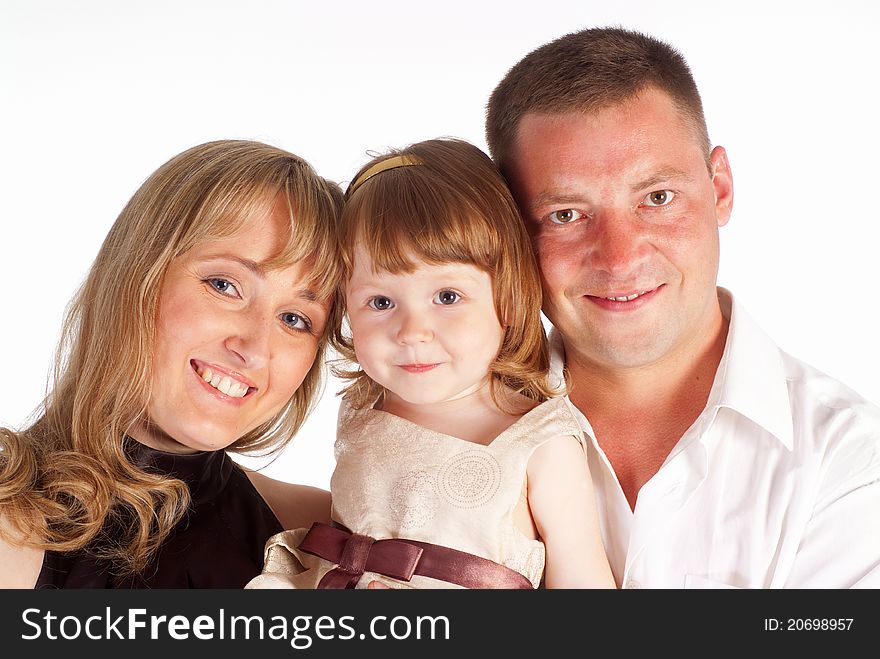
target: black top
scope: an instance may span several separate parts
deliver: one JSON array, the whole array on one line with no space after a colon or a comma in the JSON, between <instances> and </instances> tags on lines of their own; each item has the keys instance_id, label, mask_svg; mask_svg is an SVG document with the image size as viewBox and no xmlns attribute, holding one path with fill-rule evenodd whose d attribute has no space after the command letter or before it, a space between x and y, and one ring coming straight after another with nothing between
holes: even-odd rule
<instances>
[{"instance_id":1,"label":"black top","mask_svg":"<svg viewBox=\"0 0 880 659\"><path fill-rule=\"evenodd\" d=\"M182 455L157 451L132 440L126 448L133 463L151 473L166 474L184 481L189 487L192 501L188 512L164 543L146 570L138 576L117 577L108 562L97 559L86 550L69 553L47 552L35 588L241 588L262 570L264 545L269 537L283 530L280 523L244 473L223 450Z\"/></svg>"}]
</instances>

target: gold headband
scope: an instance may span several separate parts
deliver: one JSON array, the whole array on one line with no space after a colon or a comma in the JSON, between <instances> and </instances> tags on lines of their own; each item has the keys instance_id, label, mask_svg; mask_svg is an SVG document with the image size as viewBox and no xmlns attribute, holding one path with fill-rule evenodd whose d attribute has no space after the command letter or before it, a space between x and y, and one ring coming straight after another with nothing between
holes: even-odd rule
<instances>
[{"instance_id":1,"label":"gold headband","mask_svg":"<svg viewBox=\"0 0 880 659\"><path fill-rule=\"evenodd\" d=\"M353 182L349 186L346 192L346 197L351 196L355 191L359 187L370 178L382 172L401 167L417 165L421 165L424 163L414 156L408 155L398 155L383 160L371 166L366 170Z\"/></svg>"}]
</instances>

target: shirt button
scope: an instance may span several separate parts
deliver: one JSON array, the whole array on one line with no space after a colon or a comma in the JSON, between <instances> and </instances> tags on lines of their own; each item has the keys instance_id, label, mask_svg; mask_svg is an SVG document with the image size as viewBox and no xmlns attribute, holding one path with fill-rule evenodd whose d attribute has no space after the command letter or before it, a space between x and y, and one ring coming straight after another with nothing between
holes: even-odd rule
<instances>
[{"instance_id":1,"label":"shirt button","mask_svg":"<svg viewBox=\"0 0 880 659\"><path fill-rule=\"evenodd\" d=\"M642 585L637 581L633 579L629 579L624 586L625 589L641 589Z\"/></svg>"}]
</instances>

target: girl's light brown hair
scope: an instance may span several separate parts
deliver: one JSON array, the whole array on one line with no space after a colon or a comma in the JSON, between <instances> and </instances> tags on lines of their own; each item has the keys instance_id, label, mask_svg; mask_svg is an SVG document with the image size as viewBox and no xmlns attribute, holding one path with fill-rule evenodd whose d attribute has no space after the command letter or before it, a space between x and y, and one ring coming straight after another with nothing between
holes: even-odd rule
<instances>
[{"instance_id":1,"label":"girl's light brown hair","mask_svg":"<svg viewBox=\"0 0 880 659\"><path fill-rule=\"evenodd\" d=\"M489 157L475 146L457 139L435 139L394 150L367 163L352 180L357 181L369 168L393 156L407 156L421 164L391 168L368 178L347 193L339 231L344 286L352 274L356 247L362 247L372 260L373 269L396 273L414 272L420 261L435 264L454 262L473 265L491 275L496 314L505 331L499 354L490 366L492 395L500 405L499 384L540 402L555 393L546 383L549 362L546 338L540 316L541 294L540 280L529 238L516 205L504 181ZM344 359L333 367L334 374L349 382L342 394L355 408L373 404L384 390L357 367L353 343L345 322L338 322L330 340Z\"/></svg>"},{"instance_id":2,"label":"girl's light brown hair","mask_svg":"<svg viewBox=\"0 0 880 659\"><path fill-rule=\"evenodd\" d=\"M233 235L252 218L264 216L283 200L291 214L286 246L264 266L274 268L300 261L310 262L315 279L312 289L326 300L335 297L339 274L335 229L342 201L341 189L316 175L308 163L292 154L260 142L225 140L195 146L162 165L138 189L112 226L82 287L69 307L56 360L54 381L37 420L21 433L0 428L0 510L18 540L46 550L71 551L85 548L127 573L141 570L189 506L188 492L182 481L146 473L128 462L122 440L136 422L145 418L152 385L152 360L160 289L170 262L200 241ZM291 439L308 414L320 389L328 330L320 342L316 360L301 386L275 417L231 444L232 451L268 453L278 449Z\"/></svg>"}]
</instances>

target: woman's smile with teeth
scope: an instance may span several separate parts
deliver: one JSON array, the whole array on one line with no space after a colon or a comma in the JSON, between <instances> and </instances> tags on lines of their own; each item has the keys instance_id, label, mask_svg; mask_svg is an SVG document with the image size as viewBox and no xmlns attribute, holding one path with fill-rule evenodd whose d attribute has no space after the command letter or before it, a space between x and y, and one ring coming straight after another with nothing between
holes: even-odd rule
<instances>
[{"instance_id":1,"label":"woman's smile with teeth","mask_svg":"<svg viewBox=\"0 0 880 659\"><path fill-rule=\"evenodd\" d=\"M227 375L213 371L207 367L202 370L197 369L198 375L206 382L216 389L229 396L235 398L243 398L249 390L249 386L234 379Z\"/></svg>"}]
</instances>

